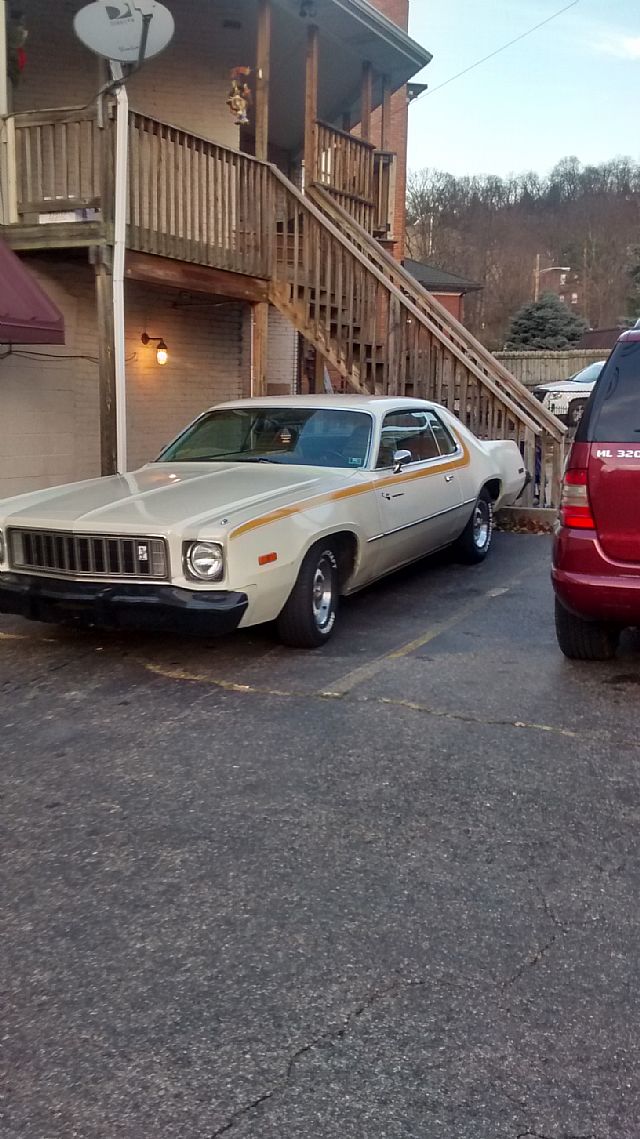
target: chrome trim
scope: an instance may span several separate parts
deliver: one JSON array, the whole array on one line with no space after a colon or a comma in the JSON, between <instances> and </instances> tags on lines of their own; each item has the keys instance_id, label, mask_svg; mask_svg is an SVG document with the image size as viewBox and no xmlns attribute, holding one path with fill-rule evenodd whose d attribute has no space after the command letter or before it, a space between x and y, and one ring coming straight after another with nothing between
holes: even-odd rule
<instances>
[{"instance_id":1,"label":"chrome trim","mask_svg":"<svg viewBox=\"0 0 640 1139\"><path fill-rule=\"evenodd\" d=\"M475 503L476 498L464 501L446 509L422 518L418 520L396 528L368 539L368 544L409 529L458 510Z\"/></svg>"},{"instance_id":2,"label":"chrome trim","mask_svg":"<svg viewBox=\"0 0 640 1139\"><path fill-rule=\"evenodd\" d=\"M43 529L36 527L12 527L7 530L8 563L12 569L30 572L49 577L76 579L166 581L171 577L167 540L159 535L103 534ZM146 557L141 557L139 547L147 546Z\"/></svg>"}]
</instances>

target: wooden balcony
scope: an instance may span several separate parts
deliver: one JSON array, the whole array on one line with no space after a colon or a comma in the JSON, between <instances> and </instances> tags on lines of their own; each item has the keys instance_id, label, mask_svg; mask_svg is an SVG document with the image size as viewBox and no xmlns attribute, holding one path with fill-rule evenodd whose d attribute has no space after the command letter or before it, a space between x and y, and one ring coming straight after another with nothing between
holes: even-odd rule
<instances>
[{"instance_id":1,"label":"wooden balcony","mask_svg":"<svg viewBox=\"0 0 640 1139\"><path fill-rule=\"evenodd\" d=\"M264 279L268 274L274 217L269 195L269 166L252 158L180 129L132 111L129 117L129 179L127 248ZM102 124L94 111L68 109L15 115L10 119L8 135L9 237L17 248L47 248L110 241L113 222L115 129L109 114Z\"/></svg>"},{"instance_id":2,"label":"wooden balcony","mask_svg":"<svg viewBox=\"0 0 640 1139\"><path fill-rule=\"evenodd\" d=\"M261 278L268 277L275 218L268 164L132 110L129 119L129 188L127 245L129 249ZM111 240L115 137L114 124L108 110L102 122L95 110L71 108L16 114L8 120L7 156L9 165L9 221L14 245L24 248L47 248ZM320 122L317 129L318 181L351 216L370 233L386 237L389 230L394 156L376 151L371 144Z\"/></svg>"}]
</instances>

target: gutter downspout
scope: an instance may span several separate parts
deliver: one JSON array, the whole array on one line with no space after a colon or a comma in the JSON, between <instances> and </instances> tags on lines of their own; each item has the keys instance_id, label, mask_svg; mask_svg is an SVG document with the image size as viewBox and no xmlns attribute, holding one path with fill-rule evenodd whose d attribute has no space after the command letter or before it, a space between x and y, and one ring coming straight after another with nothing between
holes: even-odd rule
<instances>
[{"instance_id":1,"label":"gutter downspout","mask_svg":"<svg viewBox=\"0 0 640 1139\"><path fill-rule=\"evenodd\" d=\"M127 431L125 339L124 277L126 240L129 140L129 110L128 97L124 83L120 82L116 92L116 135L113 276L114 357L115 369L116 431L116 466L118 475L127 471ZM113 79L122 81L123 73L121 63L110 62Z\"/></svg>"}]
</instances>

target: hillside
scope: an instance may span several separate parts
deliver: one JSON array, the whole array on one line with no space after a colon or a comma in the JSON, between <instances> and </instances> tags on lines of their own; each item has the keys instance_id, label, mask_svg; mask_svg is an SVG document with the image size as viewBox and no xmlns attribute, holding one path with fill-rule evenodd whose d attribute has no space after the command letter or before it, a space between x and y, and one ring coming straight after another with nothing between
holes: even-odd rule
<instances>
[{"instance_id":1,"label":"hillside","mask_svg":"<svg viewBox=\"0 0 640 1139\"><path fill-rule=\"evenodd\" d=\"M607 328L640 315L640 165L624 157L596 166L583 167L575 157L564 158L545 178L531 172L505 179L491 176L457 177L431 168L411 175L408 188L409 256L474 279L485 287L481 293L467 297L465 322L490 348L502 347L512 314L533 296L535 257L541 255L541 265L570 265L566 291L578 301L573 307L595 328Z\"/></svg>"}]
</instances>

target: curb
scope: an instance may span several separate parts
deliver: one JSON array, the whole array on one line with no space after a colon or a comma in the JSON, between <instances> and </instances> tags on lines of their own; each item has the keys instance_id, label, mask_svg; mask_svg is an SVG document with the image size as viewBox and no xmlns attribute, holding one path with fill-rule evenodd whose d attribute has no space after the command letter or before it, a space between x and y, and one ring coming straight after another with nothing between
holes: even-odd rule
<instances>
[{"instance_id":1,"label":"curb","mask_svg":"<svg viewBox=\"0 0 640 1139\"><path fill-rule=\"evenodd\" d=\"M503 508L496 514L496 528L502 531L522 533L549 534L553 532L557 517L556 509L538 508L530 508L513 506Z\"/></svg>"}]
</instances>

